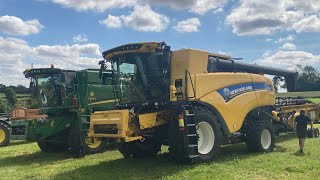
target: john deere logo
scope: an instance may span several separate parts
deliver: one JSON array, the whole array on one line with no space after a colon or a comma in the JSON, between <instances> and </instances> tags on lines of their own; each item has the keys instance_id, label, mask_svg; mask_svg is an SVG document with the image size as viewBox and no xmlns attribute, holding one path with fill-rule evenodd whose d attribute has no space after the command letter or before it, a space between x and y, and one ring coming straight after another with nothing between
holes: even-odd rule
<instances>
[{"instance_id":1,"label":"john deere logo","mask_svg":"<svg viewBox=\"0 0 320 180\"><path fill-rule=\"evenodd\" d=\"M223 91L223 98L226 99L230 96L230 92L229 88L224 88Z\"/></svg>"},{"instance_id":2,"label":"john deere logo","mask_svg":"<svg viewBox=\"0 0 320 180\"><path fill-rule=\"evenodd\" d=\"M90 92L90 96L93 97L95 95L94 92Z\"/></svg>"}]
</instances>

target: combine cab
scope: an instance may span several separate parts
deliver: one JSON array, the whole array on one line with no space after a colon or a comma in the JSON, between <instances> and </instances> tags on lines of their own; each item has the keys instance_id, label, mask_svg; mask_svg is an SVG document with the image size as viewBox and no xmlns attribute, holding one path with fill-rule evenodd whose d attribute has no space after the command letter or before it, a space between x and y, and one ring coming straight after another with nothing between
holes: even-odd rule
<instances>
[{"instance_id":1,"label":"combine cab","mask_svg":"<svg viewBox=\"0 0 320 180\"><path fill-rule=\"evenodd\" d=\"M72 71L53 68L49 68L31 69L24 72L26 78L31 78L30 87L37 99L40 106L39 112L48 116L44 119L34 119L29 124L27 136L28 139L37 141L39 146L42 151L51 152L64 151L70 148L79 155L86 153L94 153L101 152L106 148L107 142L106 138L94 137L88 136L90 120L90 115L92 112L110 109L114 104L114 99L112 91L111 80L107 76L110 72L104 70L105 78L104 85L99 78L99 70L90 69L79 71Z\"/></svg>"},{"instance_id":2,"label":"combine cab","mask_svg":"<svg viewBox=\"0 0 320 180\"><path fill-rule=\"evenodd\" d=\"M272 112L275 102L275 95L274 86L271 80L262 74L269 74L282 76L286 79L289 91L294 91L297 73L292 71L238 62L227 56L209 53L201 50L185 49L173 51L164 43L149 42L123 45L103 52L104 61L100 62L102 72L107 62L112 64L112 82L116 103L113 110L101 111L96 111L91 114L89 136L99 138L113 138L121 140L120 151L125 157L139 157L154 156L159 152L162 145L168 145L170 153L179 162L200 162L212 160L217 157L221 145L242 142L246 142L249 152L268 152L273 151L275 144L275 139L272 121ZM106 76L102 73L100 77L104 80Z\"/></svg>"}]
</instances>

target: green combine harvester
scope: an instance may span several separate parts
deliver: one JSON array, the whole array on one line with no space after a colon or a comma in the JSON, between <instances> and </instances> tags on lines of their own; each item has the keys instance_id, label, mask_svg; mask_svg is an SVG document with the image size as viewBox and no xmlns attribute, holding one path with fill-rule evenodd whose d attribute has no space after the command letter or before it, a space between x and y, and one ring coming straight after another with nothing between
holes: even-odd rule
<instances>
[{"instance_id":1,"label":"green combine harvester","mask_svg":"<svg viewBox=\"0 0 320 180\"><path fill-rule=\"evenodd\" d=\"M25 77L31 79L30 85L30 89L37 99L40 107L38 113L46 115L46 118L40 118L27 121L25 131L26 139L36 141L42 151L49 152L58 152L70 149L75 153L80 156L85 154L96 153L104 151L108 142L106 138L93 138L88 136L88 132L90 123L90 114L95 111L107 110L114 106L114 99L112 91L111 78L111 72L107 71L103 72L106 77L103 83L99 77L99 70L93 69L89 69L77 71L64 70L52 67L48 68L29 69L24 72ZM10 132L9 122L5 124L8 129L2 132Z\"/></svg>"}]
</instances>

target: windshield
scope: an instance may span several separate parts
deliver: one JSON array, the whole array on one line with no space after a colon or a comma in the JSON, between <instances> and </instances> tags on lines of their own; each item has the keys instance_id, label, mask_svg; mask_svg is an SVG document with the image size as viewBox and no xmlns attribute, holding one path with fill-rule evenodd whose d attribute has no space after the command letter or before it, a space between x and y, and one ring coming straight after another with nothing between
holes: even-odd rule
<instances>
[{"instance_id":1,"label":"windshield","mask_svg":"<svg viewBox=\"0 0 320 180\"><path fill-rule=\"evenodd\" d=\"M168 100L169 96L169 84L168 69L167 64L163 63L163 53L159 53L137 54L129 54L117 56L113 58L113 64L116 92L120 103L136 103L148 101Z\"/></svg>"},{"instance_id":2,"label":"windshield","mask_svg":"<svg viewBox=\"0 0 320 180\"><path fill-rule=\"evenodd\" d=\"M37 91L37 95L39 99L39 102L42 107L58 106L60 102L59 94L56 92L58 92L58 88L55 83L55 80L53 80L58 78L57 75L38 75L37 77L33 78L33 80L35 83Z\"/></svg>"}]
</instances>

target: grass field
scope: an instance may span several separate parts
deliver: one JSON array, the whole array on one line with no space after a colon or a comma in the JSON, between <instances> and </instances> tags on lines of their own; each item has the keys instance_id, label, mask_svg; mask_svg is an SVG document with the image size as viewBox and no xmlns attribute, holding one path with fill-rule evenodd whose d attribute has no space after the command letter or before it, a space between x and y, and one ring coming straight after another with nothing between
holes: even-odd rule
<instances>
[{"instance_id":1,"label":"grass field","mask_svg":"<svg viewBox=\"0 0 320 180\"><path fill-rule=\"evenodd\" d=\"M297 152L298 148L297 140L293 134L278 136L275 151L271 153L257 153L253 154L247 152L245 144L223 146L219 158L215 161L207 163L192 165L185 165L177 164L170 158L166 147L163 147L162 152L156 158L140 159L124 159L118 150L109 150L101 154L89 155L81 159L75 159L69 154L52 154L40 152L36 144L23 141L12 142L9 146L0 148L0 169L1 179L249 179L320 179L319 163L320 151L319 152L320 138L307 139L305 154L301 154Z\"/></svg>"},{"instance_id":2,"label":"grass field","mask_svg":"<svg viewBox=\"0 0 320 180\"><path fill-rule=\"evenodd\" d=\"M16 94L18 98L19 97L29 96L29 94ZM4 93L0 93L0 97L5 97L5 94Z\"/></svg>"},{"instance_id":3,"label":"grass field","mask_svg":"<svg viewBox=\"0 0 320 180\"><path fill-rule=\"evenodd\" d=\"M308 98L311 98L320 97L320 91L310 91L308 92L292 92L280 93L276 93L276 96L279 97L297 96Z\"/></svg>"}]
</instances>

